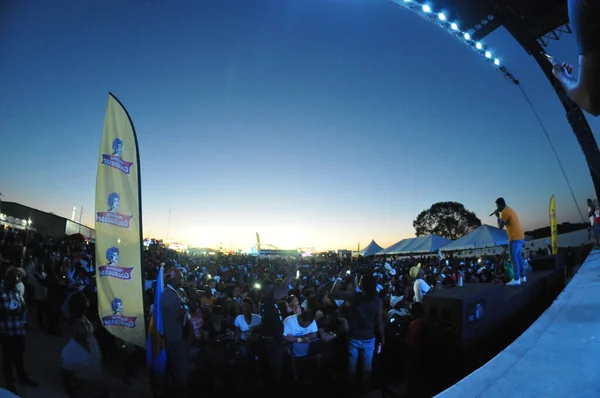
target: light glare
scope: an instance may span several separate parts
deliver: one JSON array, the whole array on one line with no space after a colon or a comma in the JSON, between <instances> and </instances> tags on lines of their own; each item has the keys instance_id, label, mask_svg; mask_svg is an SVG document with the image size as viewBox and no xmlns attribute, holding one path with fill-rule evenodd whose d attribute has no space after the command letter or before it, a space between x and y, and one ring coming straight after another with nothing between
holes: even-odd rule
<instances>
[{"instance_id":1,"label":"light glare","mask_svg":"<svg viewBox=\"0 0 600 398\"><path fill-rule=\"evenodd\" d=\"M443 24L438 22L438 25L444 27L448 31L452 31L454 35L458 34L462 35L467 45L473 49L477 50L479 54L483 56L495 65L497 70L501 72L508 80L515 84L520 84L501 64L500 60L497 58L493 58L492 53L483 44L475 40L470 33L462 31L457 23L448 21L448 17L443 13L434 11L431 6L420 1L414 0L404 0L406 7L419 13L418 9L420 8L422 13L429 14L427 19L433 21L436 16L438 21L447 22ZM399 4L399 0L391 0Z\"/></svg>"}]
</instances>

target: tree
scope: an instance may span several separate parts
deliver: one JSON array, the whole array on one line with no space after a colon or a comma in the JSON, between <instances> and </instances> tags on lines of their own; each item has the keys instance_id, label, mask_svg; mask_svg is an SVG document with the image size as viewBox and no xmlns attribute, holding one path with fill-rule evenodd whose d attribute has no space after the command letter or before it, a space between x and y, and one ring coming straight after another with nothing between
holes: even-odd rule
<instances>
[{"instance_id":1,"label":"tree","mask_svg":"<svg viewBox=\"0 0 600 398\"><path fill-rule=\"evenodd\" d=\"M421 212L413 222L413 226L416 232L416 236L434 234L448 239L455 240L475 229L482 225L481 220L477 217L475 213L466 209L463 204L456 202L439 202L434 204L428 209Z\"/></svg>"}]
</instances>

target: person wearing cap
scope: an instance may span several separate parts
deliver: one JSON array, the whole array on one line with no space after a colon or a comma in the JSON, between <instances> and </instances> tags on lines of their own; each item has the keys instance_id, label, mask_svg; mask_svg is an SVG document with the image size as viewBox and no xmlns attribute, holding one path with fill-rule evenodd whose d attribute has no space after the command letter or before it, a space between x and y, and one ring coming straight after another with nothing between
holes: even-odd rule
<instances>
[{"instance_id":1,"label":"person wearing cap","mask_svg":"<svg viewBox=\"0 0 600 398\"><path fill-rule=\"evenodd\" d=\"M161 309L163 320L164 335L166 342L166 346L168 371L171 375L173 396L184 397L187 395L187 390L189 367L189 361L188 356L191 333L189 323L191 317L185 294L182 290L183 283L183 276L180 270L174 268L165 273L167 285L161 297Z\"/></svg>"},{"instance_id":2,"label":"person wearing cap","mask_svg":"<svg viewBox=\"0 0 600 398\"><path fill-rule=\"evenodd\" d=\"M404 306L404 296L393 296L393 294L390 298L390 309L387 314L388 320L396 316L401 316L399 317L405 316L408 314Z\"/></svg>"},{"instance_id":3,"label":"person wearing cap","mask_svg":"<svg viewBox=\"0 0 600 398\"><path fill-rule=\"evenodd\" d=\"M525 268L523 254L523 248L525 235L516 212L511 208L507 206L505 200L500 197L495 201L497 208L496 212L498 227L502 229L506 227L509 243L509 251L512 263L514 267L514 279L506 283L507 286L517 286L526 283Z\"/></svg>"},{"instance_id":4,"label":"person wearing cap","mask_svg":"<svg viewBox=\"0 0 600 398\"><path fill-rule=\"evenodd\" d=\"M429 292L431 288L424 279L425 275L425 271L421 268L421 264L419 264L411 268L409 272L410 277L415 280L413 285L414 295L414 302L422 302L425 295Z\"/></svg>"}]
</instances>

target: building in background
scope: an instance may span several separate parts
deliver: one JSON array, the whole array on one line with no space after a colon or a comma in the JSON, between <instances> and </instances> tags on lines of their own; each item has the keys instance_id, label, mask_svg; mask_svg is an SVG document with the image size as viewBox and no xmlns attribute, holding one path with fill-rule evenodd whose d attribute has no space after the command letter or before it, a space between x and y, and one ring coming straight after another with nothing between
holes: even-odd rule
<instances>
[{"instance_id":1,"label":"building in background","mask_svg":"<svg viewBox=\"0 0 600 398\"><path fill-rule=\"evenodd\" d=\"M0 215L0 223L1 225L23 230L29 230L37 232L41 234L61 238L67 235L71 235L80 234L88 239L95 239L95 230L72 220L57 215L52 213L45 212L20 204L12 202L2 202L2 207Z\"/></svg>"}]
</instances>

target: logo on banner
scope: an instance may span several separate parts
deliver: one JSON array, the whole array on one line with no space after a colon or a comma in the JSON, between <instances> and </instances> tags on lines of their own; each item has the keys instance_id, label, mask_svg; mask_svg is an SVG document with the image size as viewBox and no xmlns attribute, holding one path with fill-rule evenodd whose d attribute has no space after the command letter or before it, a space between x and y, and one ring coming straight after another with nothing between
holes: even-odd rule
<instances>
[{"instance_id":1,"label":"logo on banner","mask_svg":"<svg viewBox=\"0 0 600 398\"><path fill-rule=\"evenodd\" d=\"M129 228L133 215L127 215L119 213L118 209L120 205L120 196L117 192L113 192L108 195L107 202L110 210L103 212L97 212L97 222L107 224L114 225L118 227L125 228Z\"/></svg>"},{"instance_id":2,"label":"logo on banner","mask_svg":"<svg viewBox=\"0 0 600 398\"><path fill-rule=\"evenodd\" d=\"M136 328L136 323L137 317L131 317L123 315L123 301L119 298L114 298L111 303L111 306L113 313L112 315L103 317L102 322L105 327L112 326L124 327L129 328Z\"/></svg>"},{"instance_id":3,"label":"logo on banner","mask_svg":"<svg viewBox=\"0 0 600 398\"><path fill-rule=\"evenodd\" d=\"M111 247L106 250L106 258L109 263L104 265L99 266L99 273L100 277L110 277L122 280L131 280L131 274L134 268L135 267L122 267L119 263L119 249L115 247Z\"/></svg>"},{"instance_id":4,"label":"logo on banner","mask_svg":"<svg viewBox=\"0 0 600 398\"><path fill-rule=\"evenodd\" d=\"M117 169L125 174L129 175L133 163L122 159L123 141L118 138L114 138L112 145L112 155L106 154L102 154L102 160L101 164Z\"/></svg>"}]
</instances>

